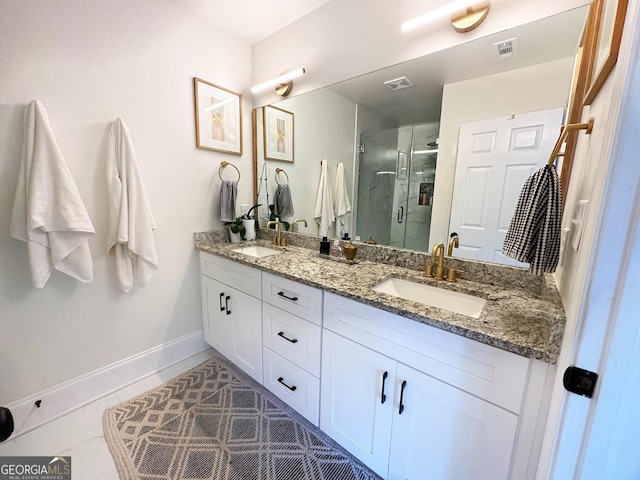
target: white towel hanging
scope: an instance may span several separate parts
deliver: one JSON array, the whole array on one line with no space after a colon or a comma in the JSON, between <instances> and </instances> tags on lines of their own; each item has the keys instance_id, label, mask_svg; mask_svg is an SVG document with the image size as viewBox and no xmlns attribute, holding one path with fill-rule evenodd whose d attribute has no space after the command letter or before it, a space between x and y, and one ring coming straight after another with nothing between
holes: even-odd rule
<instances>
[{"instance_id":1,"label":"white towel hanging","mask_svg":"<svg viewBox=\"0 0 640 480\"><path fill-rule=\"evenodd\" d=\"M24 122L25 134L18 182L13 205L10 233L13 238L26 242L31 279L34 286L38 288L44 287L54 268L86 284L93 279L93 264L88 240L96 233L53 134L46 111L38 100L32 100L26 108Z\"/></svg>"},{"instance_id":2,"label":"white towel hanging","mask_svg":"<svg viewBox=\"0 0 640 480\"><path fill-rule=\"evenodd\" d=\"M319 182L317 196L314 211L314 218L319 226L319 236L327 236L329 229L335 220L335 216L333 206L333 197L327 169L327 159L321 161L321 174Z\"/></svg>"},{"instance_id":3,"label":"white towel hanging","mask_svg":"<svg viewBox=\"0 0 640 480\"><path fill-rule=\"evenodd\" d=\"M107 176L110 212L107 236L108 252L114 252L118 279L120 287L124 292L130 292L136 276L142 287L148 283L158 267L156 248L153 233L155 221L150 208L136 159L129 130L121 118L117 118L111 126L107 154Z\"/></svg>"},{"instance_id":4,"label":"white towel hanging","mask_svg":"<svg viewBox=\"0 0 640 480\"><path fill-rule=\"evenodd\" d=\"M335 186L333 200L334 213L337 221L336 224L336 236L341 237L344 230L344 216L351 212L351 206L345 180L344 175L344 166L342 162L337 164Z\"/></svg>"}]
</instances>

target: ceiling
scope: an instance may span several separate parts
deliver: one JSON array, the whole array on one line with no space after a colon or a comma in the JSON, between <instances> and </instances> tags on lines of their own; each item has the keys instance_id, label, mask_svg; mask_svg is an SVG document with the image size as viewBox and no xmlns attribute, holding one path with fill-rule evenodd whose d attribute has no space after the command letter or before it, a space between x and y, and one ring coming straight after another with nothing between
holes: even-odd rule
<instances>
[{"instance_id":1,"label":"ceiling","mask_svg":"<svg viewBox=\"0 0 640 480\"><path fill-rule=\"evenodd\" d=\"M247 43L253 45L319 7L330 0L168 0L199 18L216 29Z\"/></svg>"}]
</instances>

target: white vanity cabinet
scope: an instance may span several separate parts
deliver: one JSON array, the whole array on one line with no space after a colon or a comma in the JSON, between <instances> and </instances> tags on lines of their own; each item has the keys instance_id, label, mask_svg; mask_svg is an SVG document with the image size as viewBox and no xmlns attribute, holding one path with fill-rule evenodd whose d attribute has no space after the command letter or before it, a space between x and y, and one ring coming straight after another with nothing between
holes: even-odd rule
<instances>
[{"instance_id":1,"label":"white vanity cabinet","mask_svg":"<svg viewBox=\"0 0 640 480\"><path fill-rule=\"evenodd\" d=\"M391 479L463 479L470 478L487 479L528 478L530 466L517 459L516 449L532 447L530 437L536 428L522 425L520 415L524 405L530 403L525 397L531 364L529 359L331 294L325 294L322 364L321 428L354 455L383 477Z\"/></svg>"},{"instance_id":2,"label":"white vanity cabinet","mask_svg":"<svg viewBox=\"0 0 640 480\"><path fill-rule=\"evenodd\" d=\"M256 269L200 251L200 262L204 340L257 381L262 383L262 333L261 272Z\"/></svg>"},{"instance_id":3,"label":"white vanity cabinet","mask_svg":"<svg viewBox=\"0 0 640 480\"><path fill-rule=\"evenodd\" d=\"M312 287L263 272L262 284L263 294L263 368L264 386L317 426L319 417L320 371L322 304L322 291Z\"/></svg>"}]
</instances>

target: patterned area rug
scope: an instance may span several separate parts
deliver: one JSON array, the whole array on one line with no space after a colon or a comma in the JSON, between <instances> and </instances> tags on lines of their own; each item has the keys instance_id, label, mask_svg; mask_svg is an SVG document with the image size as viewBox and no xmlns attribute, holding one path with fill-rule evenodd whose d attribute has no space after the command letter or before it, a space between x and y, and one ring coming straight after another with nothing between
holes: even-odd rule
<instances>
[{"instance_id":1,"label":"patterned area rug","mask_svg":"<svg viewBox=\"0 0 640 480\"><path fill-rule=\"evenodd\" d=\"M208 361L155 389L105 411L103 418L104 434L122 480L185 480L190 479L255 480L317 480L378 479L378 477L343 450L334 442L262 387L238 373L233 367L216 358Z\"/></svg>"}]
</instances>

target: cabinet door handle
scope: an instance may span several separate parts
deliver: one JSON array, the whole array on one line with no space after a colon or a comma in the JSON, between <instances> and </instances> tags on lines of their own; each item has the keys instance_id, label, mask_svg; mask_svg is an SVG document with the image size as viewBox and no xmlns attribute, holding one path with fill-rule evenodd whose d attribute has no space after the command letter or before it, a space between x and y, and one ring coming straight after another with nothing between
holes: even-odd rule
<instances>
[{"instance_id":1,"label":"cabinet door handle","mask_svg":"<svg viewBox=\"0 0 640 480\"><path fill-rule=\"evenodd\" d=\"M285 336L284 332L281 331L280 333L279 331L277 335L288 341L292 343L297 343L298 340L294 338L295 339L291 339Z\"/></svg>"},{"instance_id":2,"label":"cabinet door handle","mask_svg":"<svg viewBox=\"0 0 640 480\"><path fill-rule=\"evenodd\" d=\"M399 409L398 413L401 414L402 414L404 410L403 397L405 388L407 384L406 380L405 382L404 380L401 385L401 391L400 396Z\"/></svg>"},{"instance_id":3,"label":"cabinet door handle","mask_svg":"<svg viewBox=\"0 0 640 480\"><path fill-rule=\"evenodd\" d=\"M291 386L287 385L284 381L283 377L280 377L276 380L290 390L293 391L294 391L298 388L295 385Z\"/></svg>"},{"instance_id":4,"label":"cabinet door handle","mask_svg":"<svg viewBox=\"0 0 640 480\"><path fill-rule=\"evenodd\" d=\"M220 305L220 311L224 311L225 310L225 306L223 306L222 301L223 298L225 294L224 295L224 292L220 293L219 303Z\"/></svg>"},{"instance_id":5,"label":"cabinet door handle","mask_svg":"<svg viewBox=\"0 0 640 480\"><path fill-rule=\"evenodd\" d=\"M381 400L381 404L384 404L386 400L385 389L385 382L388 376L388 372L386 370L383 374L382 379L382 383Z\"/></svg>"},{"instance_id":6,"label":"cabinet door handle","mask_svg":"<svg viewBox=\"0 0 640 480\"><path fill-rule=\"evenodd\" d=\"M404 208L403 206L399 206L397 212L397 223L402 223L404 219Z\"/></svg>"},{"instance_id":7,"label":"cabinet door handle","mask_svg":"<svg viewBox=\"0 0 640 480\"><path fill-rule=\"evenodd\" d=\"M231 312L228 305L228 301L229 301L231 297L230 296L226 296L225 299L225 304L226 314L229 315L231 314Z\"/></svg>"},{"instance_id":8,"label":"cabinet door handle","mask_svg":"<svg viewBox=\"0 0 640 480\"><path fill-rule=\"evenodd\" d=\"M290 297L286 295L285 294L283 291L281 291L276 294L278 295L289 300L293 301L297 301L298 299L298 297Z\"/></svg>"}]
</instances>

